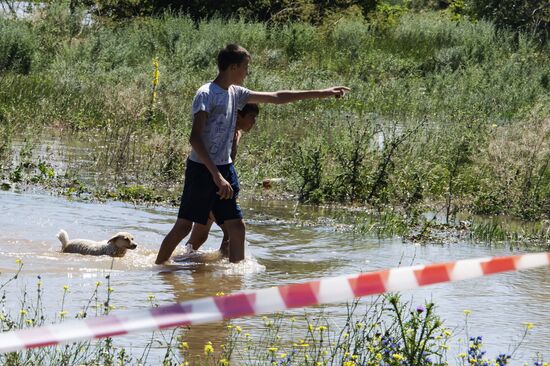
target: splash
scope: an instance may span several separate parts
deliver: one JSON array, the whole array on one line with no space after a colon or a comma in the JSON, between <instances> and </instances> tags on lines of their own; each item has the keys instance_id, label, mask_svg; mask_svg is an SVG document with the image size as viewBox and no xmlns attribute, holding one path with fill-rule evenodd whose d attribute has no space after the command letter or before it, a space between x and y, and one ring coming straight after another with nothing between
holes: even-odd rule
<instances>
[{"instance_id":1,"label":"splash","mask_svg":"<svg viewBox=\"0 0 550 366\"><path fill-rule=\"evenodd\" d=\"M172 257L172 263L187 269L195 269L202 268L205 270L220 272L225 275L233 275L240 276L263 272L267 269L257 261L250 251L247 246L246 254L244 260L238 263L233 263L229 262L228 258L224 257L219 250L194 250L187 248L183 254Z\"/></svg>"}]
</instances>

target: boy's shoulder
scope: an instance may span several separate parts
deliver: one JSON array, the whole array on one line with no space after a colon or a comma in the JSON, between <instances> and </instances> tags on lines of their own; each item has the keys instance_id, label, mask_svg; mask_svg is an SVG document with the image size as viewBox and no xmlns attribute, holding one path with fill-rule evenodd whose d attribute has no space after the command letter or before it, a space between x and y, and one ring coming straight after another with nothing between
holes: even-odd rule
<instances>
[{"instance_id":1,"label":"boy's shoulder","mask_svg":"<svg viewBox=\"0 0 550 366\"><path fill-rule=\"evenodd\" d=\"M204 84L197 89L197 93L212 93L216 88L216 84L212 82L208 82Z\"/></svg>"},{"instance_id":2,"label":"boy's shoulder","mask_svg":"<svg viewBox=\"0 0 550 366\"><path fill-rule=\"evenodd\" d=\"M204 84L198 88L196 94L209 95L224 94L231 93L231 94L247 92L249 90L239 85L233 84L229 86L228 90L224 89L212 81L211 81Z\"/></svg>"}]
</instances>

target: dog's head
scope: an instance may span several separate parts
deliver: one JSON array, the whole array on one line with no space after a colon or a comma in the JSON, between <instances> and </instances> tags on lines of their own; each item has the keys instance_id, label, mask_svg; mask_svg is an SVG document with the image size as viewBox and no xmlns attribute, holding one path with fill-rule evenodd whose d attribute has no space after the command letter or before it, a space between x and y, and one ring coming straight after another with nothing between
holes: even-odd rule
<instances>
[{"instance_id":1,"label":"dog's head","mask_svg":"<svg viewBox=\"0 0 550 366\"><path fill-rule=\"evenodd\" d=\"M137 244L134 240L134 238L130 233L124 232L119 232L112 237L108 241L109 244L112 244L121 249L135 249L137 248Z\"/></svg>"}]
</instances>

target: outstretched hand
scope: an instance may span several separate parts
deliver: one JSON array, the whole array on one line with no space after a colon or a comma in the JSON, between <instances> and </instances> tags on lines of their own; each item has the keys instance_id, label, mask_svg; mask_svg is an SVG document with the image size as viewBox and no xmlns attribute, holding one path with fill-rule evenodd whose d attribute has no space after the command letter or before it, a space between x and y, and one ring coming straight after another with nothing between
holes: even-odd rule
<instances>
[{"instance_id":1,"label":"outstretched hand","mask_svg":"<svg viewBox=\"0 0 550 366\"><path fill-rule=\"evenodd\" d=\"M335 98L339 98L344 96L346 93L347 92L351 90L350 88L343 86L335 86L337 87L332 87L324 90L327 92L329 96L334 96Z\"/></svg>"}]
</instances>

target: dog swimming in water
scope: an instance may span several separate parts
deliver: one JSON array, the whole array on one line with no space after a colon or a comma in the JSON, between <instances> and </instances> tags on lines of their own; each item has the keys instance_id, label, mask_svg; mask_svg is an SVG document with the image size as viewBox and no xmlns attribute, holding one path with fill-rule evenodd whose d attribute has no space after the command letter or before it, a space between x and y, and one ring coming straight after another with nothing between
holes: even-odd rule
<instances>
[{"instance_id":1,"label":"dog swimming in water","mask_svg":"<svg viewBox=\"0 0 550 366\"><path fill-rule=\"evenodd\" d=\"M137 244L131 234L126 232L120 232L116 234L108 240L98 241L83 239L77 239L69 240L69 236L65 230L60 230L57 236L62 245L62 253L77 253L85 255L92 255L96 256L107 255L113 257L123 257L128 249L132 250L137 248Z\"/></svg>"}]
</instances>

